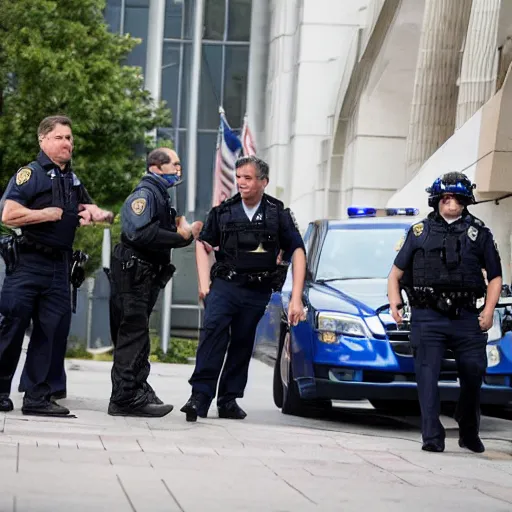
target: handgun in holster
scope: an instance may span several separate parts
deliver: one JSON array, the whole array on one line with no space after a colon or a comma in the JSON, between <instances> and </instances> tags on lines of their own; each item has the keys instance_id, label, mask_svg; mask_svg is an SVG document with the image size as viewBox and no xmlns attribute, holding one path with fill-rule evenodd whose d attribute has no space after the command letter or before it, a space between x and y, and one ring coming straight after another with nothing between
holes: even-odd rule
<instances>
[{"instance_id":1,"label":"handgun in holster","mask_svg":"<svg viewBox=\"0 0 512 512\"><path fill-rule=\"evenodd\" d=\"M72 256L71 263L70 282L73 288L72 293L72 309L73 313L76 313L77 295L77 291L83 283L85 279L85 271L84 267L89 258L89 257L85 252L78 250L74 251Z\"/></svg>"},{"instance_id":2,"label":"handgun in holster","mask_svg":"<svg viewBox=\"0 0 512 512\"><path fill-rule=\"evenodd\" d=\"M0 254L4 261L6 269L6 275L12 274L16 267L18 263L19 259L19 237L15 235L4 235L0 237Z\"/></svg>"},{"instance_id":3,"label":"handgun in holster","mask_svg":"<svg viewBox=\"0 0 512 512\"><path fill-rule=\"evenodd\" d=\"M156 278L156 279L161 289L165 288L167 284L172 277L176 270L176 268L173 264L169 263L170 264L163 265L160 270Z\"/></svg>"}]
</instances>

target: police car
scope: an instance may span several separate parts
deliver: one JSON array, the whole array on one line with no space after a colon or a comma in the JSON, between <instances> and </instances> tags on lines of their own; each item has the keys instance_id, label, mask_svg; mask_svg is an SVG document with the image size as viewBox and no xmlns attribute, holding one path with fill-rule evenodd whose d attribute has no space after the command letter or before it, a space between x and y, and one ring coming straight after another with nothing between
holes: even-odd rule
<instances>
[{"instance_id":1,"label":"police car","mask_svg":"<svg viewBox=\"0 0 512 512\"><path fill-rule=\"evenodd\" d=\"M398 414L416 413L418 409L414 365L409 339L408 306L405 307L404 323L398 327L391 317L387 300L387 276L409 228L419 220L417 210L413 208L385 209L350 207L346 221L320 220L310 223L304 236L307 255L307 274L304 292L307 319L294 327L288 327L286 316L292 285L291 270L281 293L274 294L257 329L256 344L274 345L276 353L273 388L274 403L286 414L300 415L313 410L330 408L333 400L369 400L374 407ZM482 391L482 404L505 406L512 402L512 325L511 298L502 298L496 311L494 324L488 334L488 367ZM459 390L458 377L453 353L447 349L442 364L439 386L442 403L457 402Z\"/></svg>"}]
</instances>

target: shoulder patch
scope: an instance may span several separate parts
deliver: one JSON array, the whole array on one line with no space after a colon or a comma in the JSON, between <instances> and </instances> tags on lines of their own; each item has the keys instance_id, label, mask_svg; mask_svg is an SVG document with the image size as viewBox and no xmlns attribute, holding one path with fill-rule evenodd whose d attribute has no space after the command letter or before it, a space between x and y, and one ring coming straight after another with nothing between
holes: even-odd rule
<instances>
[{"instance_id":1,"label":"shoulder patch","mask_svg":"<svg viewBox=\"0 0 512 512\"><path fill-rule=\"evenodd\" d=\"M398 252L399 252L404 244L406 237L406 235L402 235L402 236L398 241L395 246L395 251Z\"/></svg>"},{"instance_id":2,"label":"shoulder patch","mask_svg":"<svg viewBox=\"0 0 512 512\"><path fill-rule=\"evenodd\" d=\"M467 231L468 236L472 241L476 241L477 237L478 237L479 231L476 227L472 226L470 226Z\"/></svg>"},{"instance_id":3,"label":"shoulder patch","mask_svg":"<svg viewBox=\"0 0 512 512\"><path fill-rule=\"evenodd\" d=\"M18 186L22 185L31 179L32 171L29 167L24 167L19 170L18 171L16 175L16 183Z\"/></svg>"},{"instance_id":4,"label":"shoulder patch","mask_svg":"<svg viewBox=\"0 0 512 512\"><path fill-rule=\"evenodd\" d=\"M423 221L412 226L412 229L415 236L418 237L423 233L424 228L424 224Z\"/></svg>"},{"instance_id":5,"label":"shoulder patch","mask_svg":"<svg viewBox=\"0 0 512 512\"><path fill-rule=\"evenodd\" d=\"M267 202L271 204L276 205L279 207L284 208L284 203L280 200L274 197L264 194L265 199L266 197Z\"/></svg>"},{"instance_id":6,"label":"shoulder patch","mask_svg":"<svg viewBox=\"0 0 512 512\"><path fill-rule=\"evenodd\" d=\"M133 212L137 215L141 215L144 211L146 207L147 203L146 199L144 198L137 198L131 202L131 208Z\"/></svg>"}]
</instances>

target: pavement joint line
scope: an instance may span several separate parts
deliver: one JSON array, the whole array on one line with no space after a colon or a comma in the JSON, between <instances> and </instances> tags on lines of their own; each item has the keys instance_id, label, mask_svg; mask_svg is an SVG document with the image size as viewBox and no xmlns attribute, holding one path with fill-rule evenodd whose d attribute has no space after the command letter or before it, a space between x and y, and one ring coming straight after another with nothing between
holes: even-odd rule
<instances>
[{"instance_id":1,"label":"pavement joint line","mask_svg":"<svg viewBox=\"0 0 512 512\"><path fill-rule=\"evenodd\" d=\"M120 486L131 508L133 512L137 512L137 511L126 490L118 474L116 474L117 479Z\"/></svg>"},{"instance_id":2,"label":"pavement joint line","mask_svg":"<svg viewBox=\"0 0 512 512\"><path fill-rule=\"evenodd\" d=\"M174 494L169 487L164 479L161 479L162 484L163 484L167 491L174 501L178 507L181 512L185 512L185 511L178 500L177 499Z\"/></svg>"},{"instance_id":3,"label":"pavement joint line","mask_svg":"<svg viewBox=\"0 0 512 512\"><path fill-rule=\"evenodd\" d=\"M17 499L15 494L13 497L13 512L17 512Z\"/></svg>"},{"instance_id":4,"label":"pavement joint line","mask_svg":"<svg viewBox=\"0 0 512 512\"><path fill-rule=\"evenodd\" d=\"M387 473L391 475L404 483L409 486L413 487L417 487L417 486L408 481L392 472L391 470L384 468L362 456L359 452L357 455L364 461L374 467L385 473Z\"/></svg>"},{"instance_id":5,"label":"pavement joint line","mask_svg":"<svg viewBox=\"0 0 512 512\"><path fill-rule=\"evenodd\" d=\"M506 504L511 505L512 503L512 501L511 501L501 498L494 496L493 495L486 492L479 488L480 487L475 486L474 489L483 495L490 498Z\"/></svg>"},{"instance_id":6,"label":"pavement joint line","mask_svg":"<svg viewBox=\"0 0 512 512\"><path fill-rule=\"evenodd\" d=\"M104 450L107 451L107 448L106 448L102 439L101 435L98 435L98 437L102 445Z\"/></svg>"},{"instance_id":7,"label":"pavement joint line","mask_svg":"<svg viewBox=\"0 0 512 512\"><path fill-rule=\"evenodd\" d=\"M20 444L18 441L17 445L17 449L16 466L16 473L19 473L19 462L20 448Z\"/></svg>"},{"instance_id":8,"label":"pavement joint line","mask_svg":"<svg viewBox=\"0 0 512 512\"><path fill-rule=\"evenodd\" d=\"M430 473L435 474L432 470L427 468L423 466L410 461L403 456L390 450L387 450L387 452L391 454L396 456L406 462L414 466L424 470Z\"/></svg>"},{"instance_id":9,"label":"pavement joint line","mask_svg":"<svg viewBox=\"0 0 512 512\"><path fill-rule=\"evenodd\" d=\"M319 504L310 498L308 496L293 485L284 478L278 475L281 480L291 488L301 495L302 496L311 503L315 505L317 505Z\"/></svg>"},{"instance_id":10,"label":"pavement joint line","mask_svg":"<svg viewBox=\"0 0 512 512\"><path fill-rule=\"evenodd\" d=\"M145 453L143 447L141 445L139 440L137 438L136 441L142 452Z\"/></svg>"}]
</instances>

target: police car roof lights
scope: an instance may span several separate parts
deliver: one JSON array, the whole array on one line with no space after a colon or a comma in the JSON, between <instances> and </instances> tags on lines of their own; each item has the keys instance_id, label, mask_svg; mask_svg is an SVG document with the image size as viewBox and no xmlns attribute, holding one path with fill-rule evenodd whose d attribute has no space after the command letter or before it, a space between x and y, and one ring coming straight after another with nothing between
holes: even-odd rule
<instances>
[{"instance_id":1,"label":"police car roof lights","mask_svg":"<svg viewBox=\"0 0 512 512\"><path fill-rule=\"evenodd\" d=\"M402 208L393 208L379 209L371 207L360 207L352 206L347 209L347 213L349 218L365 217L386 216L394 216L398 215L403 216L415 216L419 214L419 209L410 207Z\"/></svg>"},{"instance_id":2,"label":"police car roof lights","mask_svg":"<svg viewBox=\"0 0 512 512\"><path fill-rule=\"evenodd\" d=\"M349 217L368 217L375 216L377 212L376 208L366 207L357 207L353 206L348 208L347 212Z\"/></svg>"}]
</instances>

